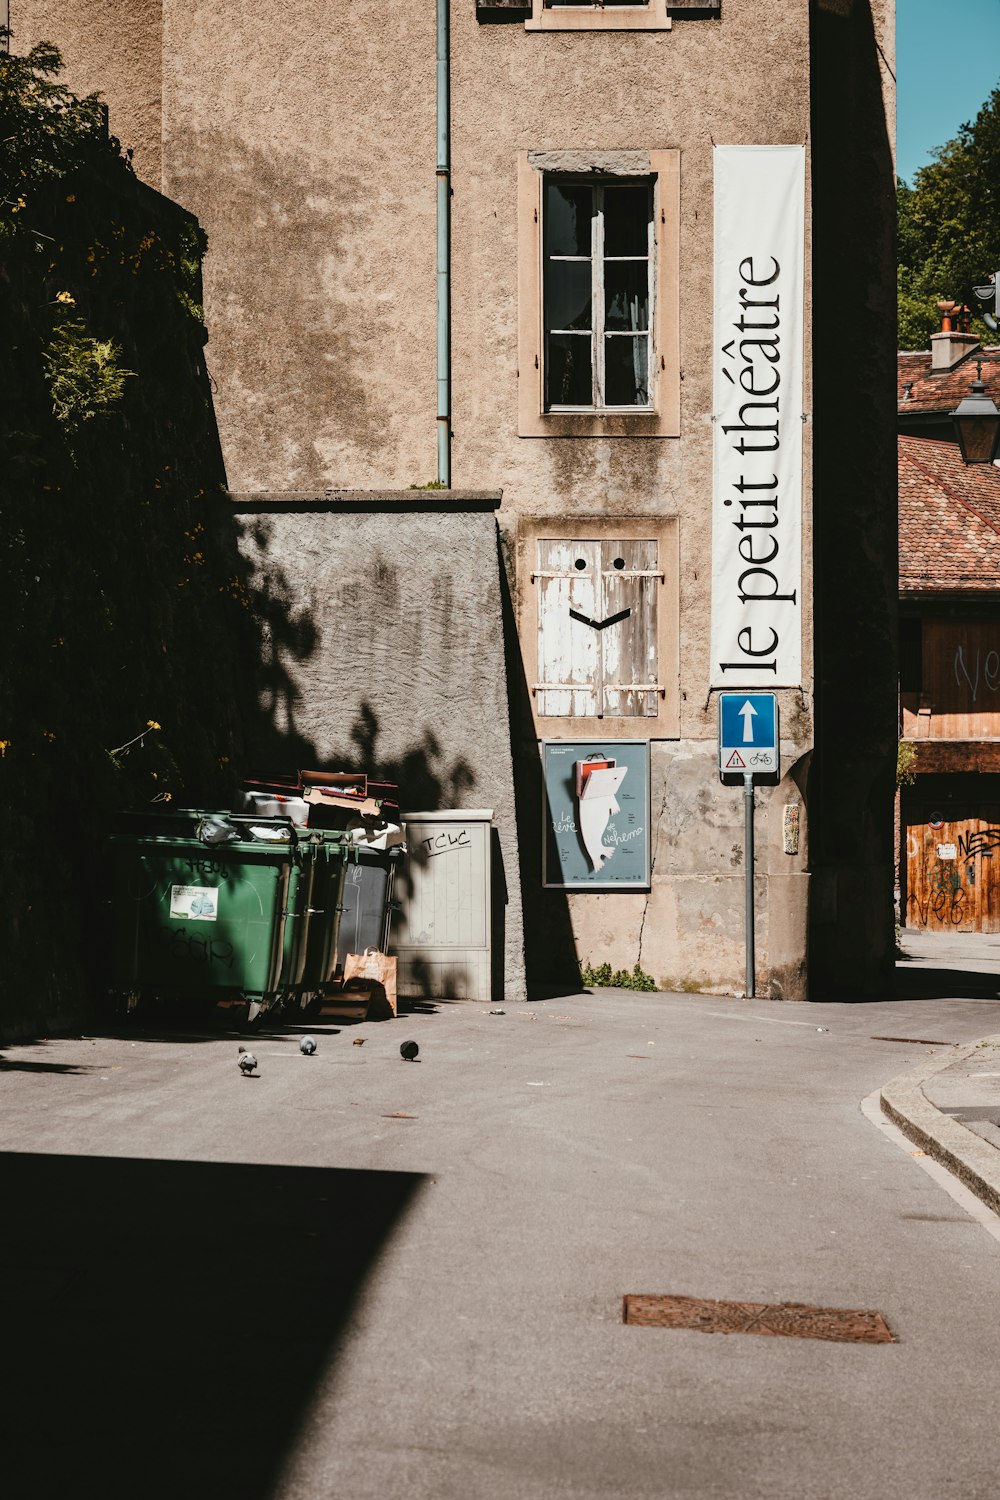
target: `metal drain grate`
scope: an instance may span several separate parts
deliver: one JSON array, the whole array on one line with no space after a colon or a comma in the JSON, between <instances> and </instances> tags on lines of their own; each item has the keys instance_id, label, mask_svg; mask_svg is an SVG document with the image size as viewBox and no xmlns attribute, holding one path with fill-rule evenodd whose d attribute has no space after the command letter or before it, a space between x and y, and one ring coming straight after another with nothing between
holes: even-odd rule
<instances>
[{"instance_id":1,"label":"metal drain grate","mask_svg":"<svg viewBox=\"0 0 1000 1500\"><path fill-rule=\"evenodd\" d=\"M742 1333L776 1337L810 1338L851 1343L896 1343L895 1338L883 1316L873 1311L816 1307L797 1303L769 1304L701 1299L684 1296L628 1294L623 1299L623 1321L628 1325L696 1330L708 1333Z\"/></svg>"}]
</instances>

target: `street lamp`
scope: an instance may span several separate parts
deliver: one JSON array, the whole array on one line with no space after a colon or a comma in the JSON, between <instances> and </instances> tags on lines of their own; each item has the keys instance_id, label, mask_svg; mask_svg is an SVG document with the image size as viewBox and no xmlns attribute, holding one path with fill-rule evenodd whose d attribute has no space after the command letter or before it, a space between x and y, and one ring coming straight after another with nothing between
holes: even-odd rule
<instances>
[{"instance_id":1,"label":"street lamp","mask_svg":"<svg viewBox=\"0 0 1000 1500\"><path fill-rule=\"evenodd\" d=\"M957 437L963 460L966 465L994 463L1000 443L1000 411L989 395L981 378L982 364L981 359L977 363L977 378L972 384L970 392L950 414Z\"/></svg>"}]
</instances>

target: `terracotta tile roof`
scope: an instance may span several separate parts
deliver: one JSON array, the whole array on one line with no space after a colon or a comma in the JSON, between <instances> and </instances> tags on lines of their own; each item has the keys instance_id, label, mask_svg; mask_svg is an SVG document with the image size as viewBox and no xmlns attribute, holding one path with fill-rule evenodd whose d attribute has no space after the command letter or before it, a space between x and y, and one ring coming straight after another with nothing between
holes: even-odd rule
<instances>
[{"instance_id":1,"label":"terracotta tile roof","mask_svg":"<svg viewBox=\"0 0 1000 1500\"><path fill-rule=\"evenodd\" d=\"M931 355L929 351L897 354L898 385L897 398L899 415L938 412L951 412L969 391L971 384L976 378L977 360L983 359L982 378L988 392L1000 406L1000 348L989 347L976 349L950 371L931 373Z\"/></svg>"},{"instance_id":2,"label":"terracotta tile roof","mask_svg":"<svg viewBox=\"0 0 1000 1500\"><path fill-rule=\"evenodd\" d=\"M965 592L1000 591L1000 467L983 465L965 466L957 444L905 436L898 437L899 506L899 586L901 592Z\"/></svg>"}]
</instances>

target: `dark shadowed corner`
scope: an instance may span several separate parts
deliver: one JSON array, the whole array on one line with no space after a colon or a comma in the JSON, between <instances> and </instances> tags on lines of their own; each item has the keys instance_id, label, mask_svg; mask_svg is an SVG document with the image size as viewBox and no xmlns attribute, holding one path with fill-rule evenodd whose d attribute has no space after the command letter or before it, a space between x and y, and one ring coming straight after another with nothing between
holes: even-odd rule
<instances>
[{"instance_id":1,"label":"dark shadowed corner","mask_svg":"<svg viewBox=\"0 0 1000 1500\"><path fill-rule=\"evenodd\" d=\"M80 1492L138 1500L263 1500L271 1494L366 1278L424 1180L419 1174L168 1161L7 1154L0 1156L0 1189L7 1223L0 1245L0 1268L8 1293L3 1316L4 1447L2 1488L9 1500L56 1500Z\"/></svg>"},{"instance_id":2,"label":"dark shadowed corner","mask_svg":"<svg viewBox=\"0 0 1000 1500\"><path fill-rule=\"evenodd\" d=\"M894 217L887 207L895 187L870 0L847 5L810 7L811 34L814 333L813 455L816 678L816 750L809 779L811 870L809 953L812 998L886 997L893 987L893 801L897 730L897 483L894 400L896 372L894 320L895 290Z\"/></svg>"},{"instance_id":3,"label":"dark shadowed corner","mask_svg":"<svg viewBox=\"0 0 1000 1500\"><path fill-rule=\"evenodd\" d=\"M520 880L523 894L524 945L528 996L534 999L579 992L581 985L580 967L565 892L542 888L543 795L541 762L528 685L525 677L501 536L498 532L498 571L500 580L505 659L509 698Z\"/></svg>"}]
</instances>

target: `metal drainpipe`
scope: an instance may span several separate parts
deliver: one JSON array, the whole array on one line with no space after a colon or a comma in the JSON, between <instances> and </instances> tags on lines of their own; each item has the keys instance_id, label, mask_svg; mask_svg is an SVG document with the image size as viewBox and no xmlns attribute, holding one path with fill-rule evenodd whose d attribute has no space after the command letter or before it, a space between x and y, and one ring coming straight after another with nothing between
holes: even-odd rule
<instances>
[{"instance_id":1,"label":"metal drainpipe","mask_svg":"<svg viewBox=\"0 0 1000 1500\"><path fill-rule=\"evenodd\" d=\"M449 46L450 0L437 0L436 50L437 66L437 164L436 171L437 205L437 473L438 483L447 488L451 487L451 377L450 354L450 152Z\"/></svg>"}]
</instances>

